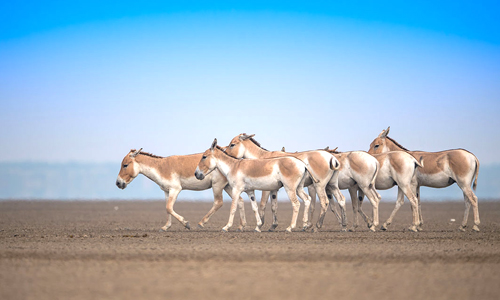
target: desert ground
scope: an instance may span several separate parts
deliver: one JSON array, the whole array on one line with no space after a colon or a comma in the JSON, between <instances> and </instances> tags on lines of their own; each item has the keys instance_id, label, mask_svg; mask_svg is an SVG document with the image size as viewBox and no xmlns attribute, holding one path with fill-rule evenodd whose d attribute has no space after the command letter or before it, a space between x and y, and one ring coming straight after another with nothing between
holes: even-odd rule
<instances>
[{"instance_id":1,"label":"desert ground","mask_svg":"<svg viewBox=\"0 0 500 300\"><path fill-rule=\"evenodd\" d=\"M184 202L181 195L174 209L190 221L192 229L187 231L176 219L168 232L158 232L164 224L166 215L164 201L0 201L0 299L325 299L421 299L498 299L500 295L500 201L480 201L481 232L472 232L472 213L467 232L460 232L458 228L463 216L464 201L438 202L423 202L424 230L415 234L406 230L412 218L408 202L403 206L388 231L370 232L361 219L359 228L354 232L342 232L334 215L328 211L324 226L320 232L284 232L291 220L291 206L289 202L279 202L279 226L277 232L269 232L270 208L266 211L266 222L261 233L253 232L255 221L248 201L245 206L248 225L243 232L236 232L236 225L226 234L220 231L227 221L230 204L227 200L203 230L195 226L211 206L211 202ZM381 221L385 220L394 206L394 202L382 202L380 212ZM348 222L352 225L352 208L348 201ZM364 210L371 214L371 204L364 203Z\"/></svg>"}]
</instances>

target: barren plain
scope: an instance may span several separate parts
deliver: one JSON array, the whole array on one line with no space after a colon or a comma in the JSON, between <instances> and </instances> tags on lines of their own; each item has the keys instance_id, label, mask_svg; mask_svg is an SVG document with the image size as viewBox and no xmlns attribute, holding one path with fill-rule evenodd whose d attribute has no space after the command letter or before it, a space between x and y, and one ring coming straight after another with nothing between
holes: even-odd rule
<instances>
[{"instance_id":1,"label":"barren plain","mask_svg":"<svg viewBox=\"0 0 500 300\"><path fill-rule=\"evenodd\" d=\"M284 232L291 219L291 206L289 202L279 202L279 226L277 232L253 232L255 222L249 203L245 204L248 226L244 232L236 232L236 225L227 234L220 231L227 221L230 203L226 201L224 205L212 218L204 230L195 227L212 205L208 202L182 202L182 194L174 209L190 221L192 230L185 229L174 219L169 232L158 232L165 222L165 202L159 201L0 201L0 299L323 299L498 299L500 292L500 201L480 201L481 232L459 232L458 227L463 216L464 202L423 202L424 231L416 233L406 231L411 218L410 206L406 202L388 231L370 232L363 222L356 232L342 232L333 214L328 212L323 229L319 232ZM383 202L380 211L380 221L386 220L394 206L394 202ZM264 230L269 229L270 211L268 206ZM352 211L348 202L348 222L352 224ZM371 213L370 203L364 203L364 210Z\"/></svg>"}]
</instances>

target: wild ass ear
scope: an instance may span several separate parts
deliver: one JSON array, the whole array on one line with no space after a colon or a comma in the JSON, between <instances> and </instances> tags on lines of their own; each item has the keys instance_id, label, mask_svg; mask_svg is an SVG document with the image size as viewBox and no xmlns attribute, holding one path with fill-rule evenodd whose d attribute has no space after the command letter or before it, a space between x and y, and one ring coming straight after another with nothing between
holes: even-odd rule
<instances>
[{"instance_id":1,"label":"wild ass ear","mask_svg":"<svg viewBox=\"0 0 500 300\"><path fill-rule=\"evenodd\" d=\"M286 152L285 149L284 145L281 150L282 152Z\"/></svg>"},{"instance_id":2,"label":"wild ass ear","mask_svg":"<svg viewBox=\"0 0 500 300\"><path fill-rule=\"evenodd\" d=\"M246 140L253 137L254 136L256 135L254 134L248 135L245 133L244 133L240 135L239 138L242 141Z\"/></svg>"},{"instance_id":3,"label":"wild ass ear","mask_svg":"<svg viewBox=\"0 0 500 300\"><path fill-rule=\"evenodd\" d=\"M325 151L329 151L329 146L325 147L327 148L324 148Z\"/></svg>"},{"instance_id":4,"label":"wild ass ear","mask_svg":"<svg viewBox=\"0 0 500 300\"><path fill-rule=\"evenodd\" d=\"M143 148L140 148L140 149L136 151L131 154L130 155L131 158L134 158L140 153Z\"/></svg>"},{"instance_id":5,"label":"wild ass ear","mask_svg":"<svg viewBox=\"0 0 500 300\"><path fill-rule=\"evenodd\" d=\"M213 151L217 145L217 139L215 138L211 146L210 150Z\"/></svg>"},{"instance_id":6,"label":"wild ass ear","mask_svg":"<svg viewBox=\"0 0 500 300\"><path fill-rule=\"evenodd\" d=\"M389 132L390 128L390 125L386 130L383 130L379 136L381 138L386 138Z\"/></svg>"},{"instance_id":7,"label":"wild ass ear","mask_svg":"<svg viewBox=\"0 0 500 300\"><path fill-rule=\"evenodd\" d=\"M331 150L331 151L336 152L338 148L337 146L335 149Z\"/></svg>"}]
</instances>

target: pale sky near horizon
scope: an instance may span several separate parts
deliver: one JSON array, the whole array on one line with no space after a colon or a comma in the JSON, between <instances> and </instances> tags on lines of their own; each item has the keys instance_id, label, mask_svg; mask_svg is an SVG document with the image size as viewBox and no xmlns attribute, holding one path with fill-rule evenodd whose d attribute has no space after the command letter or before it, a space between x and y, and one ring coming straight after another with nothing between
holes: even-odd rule
<instances>
[{"instance_id":1,"label":"pale sky near horizon","mask_svg":"<svg viewBox=\"0 0 500 300\"><path fill-rule=\"evenodd\" d=\"M204 152L216 137L221 145L227 145L231 138L243 132L256 134L255 139L269 150L279 150L284 145L288 152L338 146L340 151L367 150L371 141L384 129L391 125L390 136L409 149L435 151L462 147L477 155L482 164L500 163L497 153L500 146L500 32L499 5L494 1L421 1L403 4L398 1L339 1L333 4L318 2L211 1L209 5L196 1L168 2L156 1L139 4L135 1L106 2L17 1L0 4L0 143L3 151L0 161L97 162L119 162L132 147L163 156Z\"/></svg>"}]
</instances>

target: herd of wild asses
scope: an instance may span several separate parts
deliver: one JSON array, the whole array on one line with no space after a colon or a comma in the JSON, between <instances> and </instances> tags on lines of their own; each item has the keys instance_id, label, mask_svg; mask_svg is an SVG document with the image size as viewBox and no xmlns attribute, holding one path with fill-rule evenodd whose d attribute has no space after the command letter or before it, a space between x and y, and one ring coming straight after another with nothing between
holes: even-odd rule
<instances>
[{"instance_id":1,"label":"herd of wild asses","mask_svg":"<svg viewBox=\"0 0 500 300\"><path fill-rule=\"evenodd\" d=\"M475 193L479 168L479 162L475 155L465 149L456 149L437 152L410 151L388 136L390 127L380 133L371 143L368 152L362 151L338 152L334 150L324 149L290 153L283 151L267 151L254 139L254 135L240 134L233 138L227 146L219 146L216 139L204 153L163 157L133 149L123 159L116 183L123 190L137 175L142 174L157 183L166 195L167 222L160 230L168 230L172 223L171 215L190 230L190 223L173 210L174 204L181 190L204 190L212 188L214 197L213 206L197 225L202 228L223 203L222 190L226 191L232 199L229 221L221 230L226 231L232 226L236 209L240 210L240 231L246 226L242 193L248 194L256 220L255 231L261 231L266 205L270 197L273 222L269 231L274 231L278 225L277 216L277 191L283 187L293 206L292 220L286 231L292 231L296 226L300 204L298 197L305 203L302 230L320 230L330 202L335 196L340 208L339 213L333 204L329 206L337 217L344 232L347 228L345 199L340 190L349 190L354 213L353 230L358 226L358 212L373 232L379 224L378 207L381 197L377 191L398 187L396 207L381 228L386 231L407 196L411 205L413 219L409 231L421 231L423 224L420 201L420 186L443 188L455 183L464 191L465 211L460 230L465 232L470 206L473 208L474 220L473 231L479 231L478 200ZM373 210L371 218L362 211L361 205L365 195L371 203ZM312 223L316 194L319 199L321 209L315 228ZM263 191L260 205L256 203L255 190ZM303 190L308 187L308 194Z\"/></svg>"}]
</instances>

